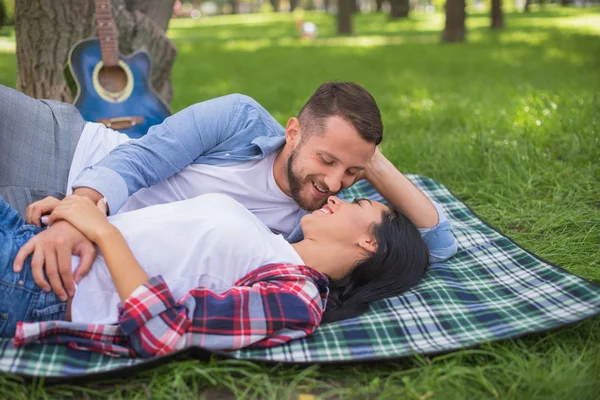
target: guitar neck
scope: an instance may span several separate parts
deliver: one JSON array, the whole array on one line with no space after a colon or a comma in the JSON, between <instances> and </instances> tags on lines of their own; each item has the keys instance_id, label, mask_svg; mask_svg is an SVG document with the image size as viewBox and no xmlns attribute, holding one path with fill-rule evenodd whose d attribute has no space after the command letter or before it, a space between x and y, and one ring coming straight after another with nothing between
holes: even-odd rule
<instances>
[{"instance_id":1,"label":"guitar neck","mask_svg":"<svg viewBox=\"0 0 600 400\"><path fill-rule=\"evenodd\" d=\"M118 35L116 27L113 21L111 4L111 0L95 0L96 19L98 35L101 48L102 60L105 66L112 67L117 66L119 61L118 54Z\"/></svg>"}]
</instances>

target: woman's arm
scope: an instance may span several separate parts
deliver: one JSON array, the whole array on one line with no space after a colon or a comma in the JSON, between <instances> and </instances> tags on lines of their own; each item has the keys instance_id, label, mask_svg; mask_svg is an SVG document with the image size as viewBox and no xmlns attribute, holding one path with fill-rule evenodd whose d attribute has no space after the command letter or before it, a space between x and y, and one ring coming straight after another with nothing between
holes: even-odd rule
<instances>
[{"instance_id":1,"label":"woman's arm","mask_svg":"<svg viewBox=\"0 0 600 400\"><path fill-rule=\"evenodd\" d=\"M56 206L49 219L51 224L58 220L66 220L83 233L88 239L97 244L101 251L120 297L123 302L132 294L134 290L148 280L148 276L137 261L119 230L108 222L106 215L106 205L102 199L96 204L86 197L74 195L66 198Z\"/></svg>"},{"instance_id":2,"label":"woman's arm","mask_svg":"<svg viewBox=\"0 0 600 400\"><path fill-rule=\"evenodd\" d=\"M223 293L216 293L204 287L193 288L183 299L176 301L161 277L153 277L134 291L124 304L119 319L120 328L129 338L131 349L137 357L147 357L164 354L190 346L197 346L213 351L230 351L250 346L259 347L270 347L310 335L319 325L325 308L327 293L327 280L322 274L305 266L273 264L261 267L242 278L230 289Z\"/></svg>"},{"instance_id":3,"label":"woman's arm","mask_svg":"<svg viewBox=\"0 0 600 400\"><path fill-rule=\"evenodd\" d=\"M119 230L112 225L99 235L96 243L101 251L121 300L123 303L133 293L135 289L147 281L149 277L137 261Z\"/></svg>"}]
</instances>

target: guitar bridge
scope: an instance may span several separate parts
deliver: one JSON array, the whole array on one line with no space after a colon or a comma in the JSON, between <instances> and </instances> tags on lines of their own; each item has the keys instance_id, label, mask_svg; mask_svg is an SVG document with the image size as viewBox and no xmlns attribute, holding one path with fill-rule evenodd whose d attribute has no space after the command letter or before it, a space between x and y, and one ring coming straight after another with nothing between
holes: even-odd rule
<instances>
[{"instance_id":1,"label":"guitar bridge","mask_svg":"<svg viewBox=\"0 0 600 400\"><path fill-rule=\"evenodd\" d=\"M128 116L126 117L109 118L101 119L97 119L96 122L104 124L107 127L116 130L125 130L131 128L144 122L144 117L138 116Z\"/></svg>"}]
</instances>

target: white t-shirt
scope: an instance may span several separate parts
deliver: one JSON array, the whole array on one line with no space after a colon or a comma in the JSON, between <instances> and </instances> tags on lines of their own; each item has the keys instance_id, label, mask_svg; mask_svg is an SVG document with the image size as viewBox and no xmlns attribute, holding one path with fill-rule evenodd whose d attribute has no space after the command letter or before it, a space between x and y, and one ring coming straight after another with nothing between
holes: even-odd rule
<instances>
[{"instance_id":1,"label":"white t-shirt","mask_svg":"<svg viewBox=\"0 0 600 400\"><path fill-rule=\"evenodd\" d=\"M136 259L149 276L161 275L178 301L192 289L198 287L205 287L217 293L228 290L238 280L256 268L271 263L289 263L304 265L303 261L290 244L280 235L273 234L260 220L234 199L221 194L207 194L192 199L149 207L108 217L110 223L117 227L125 238ZM89 274L85 276L77 286L71 309L73 322L96 323L116 323L118 319L118 308L121 302L102 254L98 253ZM79 258L74 256L72 260L74 270L79 264Z\"/></svg>"},{"instance_id":2,"label":"white t-shirt","mask_svg":"<svg viewBox=\"0 0 600 400\"><path fill-rule=\"evenodd\" d=\"M220 193L228 195L242 204L256 216L275 233L281 233L287 237L297 225L300 219L306 212L300 208L294 200L281 191L274 180L273 165L277 152L273 152L263 159L215 165L192 164L162 182L148 188L144 188L133 194L117 213L140 209L150 205L161 204L188 199L207 193ZM70 194L72 184L81 171L99 161L118 145L131 140L128 136L107 128L103 125L95 123L86 123L75 152L68 179L68 190Z\"/></svg>"}]
</instances>

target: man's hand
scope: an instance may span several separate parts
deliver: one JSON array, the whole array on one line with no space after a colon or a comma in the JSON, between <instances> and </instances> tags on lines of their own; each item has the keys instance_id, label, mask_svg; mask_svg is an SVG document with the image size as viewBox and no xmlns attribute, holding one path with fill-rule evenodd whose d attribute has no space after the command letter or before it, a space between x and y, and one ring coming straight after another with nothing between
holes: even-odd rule
<instances>
[{"instance_id":1,"label":"man's hand","mask_svg":"<svg viewBox=\"0 0 600 400\"><path fill-rule=\"evenodd\" d=\"M67 295L71 297L75 294L73 279L77 282L89 272L96 255L96 250L93 244L80 232L66 221L58 221L46 230L41 232L28 241L20 250L15 259L13 267L14 272L19 273L22 268L27 257L33 253L31 262L32 274L35 282L39 287L48 292L51 288L62 301L67 301ZM71 269L71 258L72 254L80 257L80 264L73 275ZM44 278L44 265L46 274L50 283Z\"/></svg>"},{"instance_id":2,"label":"man's hand","mask_svg":"<svg viewBox=\"0 0 600 400\"><path fill-rule=\"evenodd\" d=\"M382 161L387 160L380 150L378 146L377 146L370 160L365 169L359 172L356 176L353 184L363 179L370 181L370 178L376 170L382 166Z\"/></svg>"},{"instance_id":3,"label":"man's hand","mask_svg":"<svg viewBox=\"0 0 600 400\"><path fill-rule=\"evenodd\" d=\"M103 200L103 195L94 189L86 187L78 187L80 188L75 188L73 194L76 195L86 197L90 199L94 204L98 204L98 203L102 198ZM105 212L106 215L108 215L108 207L106 207Z\"/></svg>"},{"instance_id":4,"label":"man's hand","mask_svg":"<svg viewBox=\"0 0 600 400\"><path fill-rule=\"evenodd\" d=\"M48 197L33 203L29 205L26 209L26 220L27 224L33 225L41 227L40 219L43 215L50 214L54 209L60 202L60 200L54 197L48 196Z\"/></svg>"},{"instance_id":5,"label":"man's hand","mask_svg":"<svg viewBox=\"0 0 600 400\"><path fill-rule=\"evenodd\" d=\"M389 161L377 147L367 166L363 172L363 178L367 180L390 204L395 209L399 211L407 217L419 228L431 228L438 224L438 214L436 209L432 202L407 178Z\"/></svg>"}]
</instances>

